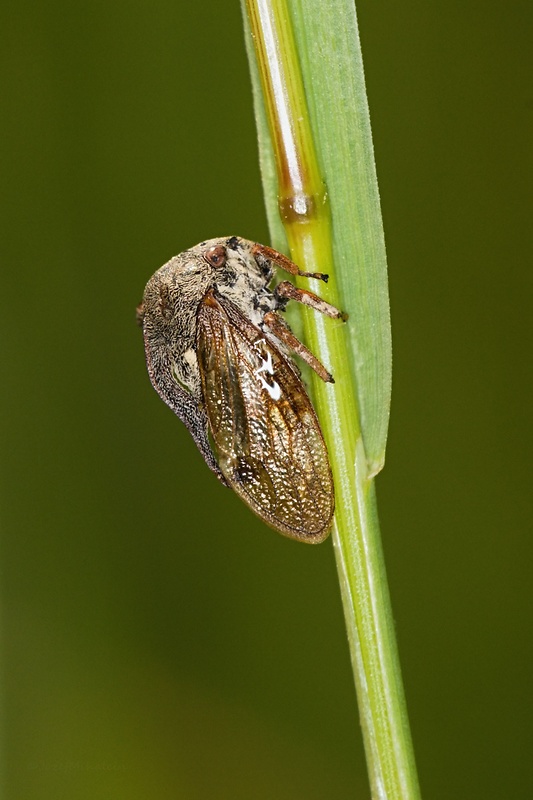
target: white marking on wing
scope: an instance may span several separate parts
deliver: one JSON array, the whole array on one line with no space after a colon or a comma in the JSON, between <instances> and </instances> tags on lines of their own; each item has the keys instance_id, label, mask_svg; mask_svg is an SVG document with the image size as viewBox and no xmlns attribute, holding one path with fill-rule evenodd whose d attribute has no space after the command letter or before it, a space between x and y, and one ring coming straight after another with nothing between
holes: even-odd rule
<instances>
[{"instance_id":1,"label":"white marking on wing","mask_svg":"<svg viewBox=\"0 0 533 800\"><path fill-rule=\"evenodd\" d=\"M273 381L271 385L266 381L260 373L265 372L270 375L274 376L274 370L271 352L267 350L266 357L262 359L262 365L254 372L259 379L263 388L267 390L273 400L276 401L280 399L281 395L281 389L277 382ZM258 344L264 343L264 339L259 341Z\"/></svg>"},{"instance_id":2,"label":"white marking on wing","mask_svg":"<svg viewBox=\"0 0 533 800\"><path fill-rule=\"evenodd\" d=\"M274 381L271 386L261 375L258 375L259 379L261 382L262 388L266 389L274 401L280 400L281 395L281 389L278 383Z\"/></svg>"},{"instance_id":3,"label":"white marking on wing","mask_svg":"<svg viewBox=\"0 0 533 800\"><path fill-rule=\"evenodd\" d=\"M262 372L266 372L271 375L274 375L274 370L272 360L272 356L270 352L271 351L267 351L267 357L263 359L263 363L261 367L256 370L256 375Z\"/></svg>"}]
</instances>

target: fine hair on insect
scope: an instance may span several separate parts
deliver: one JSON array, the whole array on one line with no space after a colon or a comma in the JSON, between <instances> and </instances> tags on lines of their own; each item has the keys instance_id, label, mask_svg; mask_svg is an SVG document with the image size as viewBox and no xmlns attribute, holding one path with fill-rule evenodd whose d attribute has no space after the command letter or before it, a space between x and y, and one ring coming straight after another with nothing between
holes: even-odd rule
<instances>
[{"instance_id":1,"label":"fine hair on insect","mask_svg":"<svg viewBox=\"0 0 533 800\"><path fill-rule=\"evenodd\" d=\"M290 259L269 247L235 236L207 240L172 258L149 279L137 314L142 327L149 378L159 395L187 427L209 468L224 485L230 486L261 519L286 536L309 543L319 543L328 536L334 512L334 487L326 445L314 410L292 355L297 354L325 382L334 383L330 373L293 333L281 315L291 299L337 320L347 316L312 292L284 280L270 289L276 267L293 275L328 281L324 274L302 272Z\"/></svg>"}]
</instances>

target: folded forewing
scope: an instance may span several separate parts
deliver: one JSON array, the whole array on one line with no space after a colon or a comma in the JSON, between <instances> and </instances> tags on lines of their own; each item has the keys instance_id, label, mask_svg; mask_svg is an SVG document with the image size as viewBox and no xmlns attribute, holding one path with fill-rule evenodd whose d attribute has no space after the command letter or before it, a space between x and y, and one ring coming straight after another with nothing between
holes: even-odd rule
<instances>
[{"instance_id":1,"label":"folded forewing","mask_svg":"<svg viewBox=\"0 0 533 800\"><path fill-rule=\"evenodd\" d=\"M329 531L334 508L334 491L327 451L317 418L300 378L288 358L228 300L209 291L200 305L197 323L197 351L205 408L221 471L229 484L253 510L269 524L288 536L311 542L323 541Z\"/></svg>"}]
</instances>

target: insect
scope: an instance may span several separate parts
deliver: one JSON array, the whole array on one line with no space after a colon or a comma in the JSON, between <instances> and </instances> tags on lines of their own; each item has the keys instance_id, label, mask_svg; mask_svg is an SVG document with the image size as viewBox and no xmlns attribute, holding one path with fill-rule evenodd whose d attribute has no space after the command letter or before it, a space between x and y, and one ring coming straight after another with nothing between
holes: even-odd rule
<instances>
[{"instance_id":1,"label":"insect","mask_svg":"<svg viewBox=\"0 0 533 800\"><path fill-rule=\"evenodd\" d=\"M332 376L311 352L297 339L279 313L293 299L333 318L347 318L340 311L311 292L284 280L270 290L275 266L293 274L327 281L327 275L303 272L283 254L263 245L234 236L207 240L178 255L159 269L147 283L137 317L143 329L147 367L151 383L164 401L186 425L207 464L222 483L232 488L261 519L284 535L310 543L322 542L328 535L334 511L334 486L326 447L317 418L291 354L296 352L325 382L333 382Z\"/></svg>"}]
</instances>

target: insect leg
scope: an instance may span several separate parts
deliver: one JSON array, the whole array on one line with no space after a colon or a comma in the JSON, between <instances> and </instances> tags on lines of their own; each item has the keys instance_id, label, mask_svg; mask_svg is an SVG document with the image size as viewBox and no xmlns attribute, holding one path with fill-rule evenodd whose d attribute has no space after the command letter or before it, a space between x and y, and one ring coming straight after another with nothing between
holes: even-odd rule
<instances>
[{"instance_id":1,"label":"insect leg","mask_svg":"<svg viewBox=\"0 0 533 800\"><path fill-rule=\"evenodd\" d=\"M278 298L291 299L301 303L332 318L341 319L346 322L348 315L331 305L309 290L298 288L288 281L284 281L275 286L274 293Z\"/></svg>"},{"instance_id":2,"label":"insect leg","mask_svg":"<svg viewBox=\"0 0 533 800\"><path fill-rule=\"evenodd\" d=\"M228 485L220 469L212 451L207 434L208 426L206 413L193 396L179 385L173 375L170 361L167 356L162 356L161 348L152 348L146 342L146 359L149 376L153 386L163 400L187 427L201 454L208 466L223 484Z\"/></svg>"},{"instance_id":3,"label":"insect leg","mask_svg":"<svg viewBox=\"0 0 533 800\"><path fill-rule=\"evenodd\" d=\"M334 383L334 379L321 363L300 341L294 334L282 318L275 312L271 311L264 315L263 321L279 340L285 344L288 348L301 357L303 361L309 365L324 382Z\"/></svg>"},{"instance_id":4,"label":"insect leg","mask_svg":"<svg viewBox=\"0 0 533 800\"><path fill-rule=\"evenodd\" d=\"M251 252L254 257L260 263L262 259L272 263L277 267L291 274L311 278L328 282L328 275L321 273L311 273L303 271L285 255L265 245L255 243L252 248Z\"/></svg>"}]
</instances>

